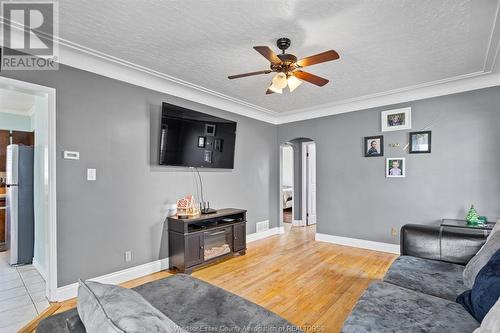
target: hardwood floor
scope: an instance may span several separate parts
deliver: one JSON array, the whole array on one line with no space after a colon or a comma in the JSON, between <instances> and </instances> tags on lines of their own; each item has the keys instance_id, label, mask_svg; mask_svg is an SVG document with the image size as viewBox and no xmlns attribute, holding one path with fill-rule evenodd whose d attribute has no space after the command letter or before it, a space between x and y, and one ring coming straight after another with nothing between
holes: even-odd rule
<instances>
[{"instance_id":1,"label":"hardwood floor","mask_svg":"<svg viewBox=\"0 0 500 333\"><path fill-rule=\"evenodd\" d=\"M246 254L194 272L193 276L218 286L258 304L272 311L298 326L305 328L315 328L317 332L337 332L341 329L343 322L364 290L373 280L382 278L388 268L397 255L314 241L315 226L303 227L292 227L286 224L287 233L250 243ZM169 276L171 272L163 271L121 284L126 287L132 287ZM57 314L75 306L75 299L58 304Z\"/></svg>"}]
</instances>

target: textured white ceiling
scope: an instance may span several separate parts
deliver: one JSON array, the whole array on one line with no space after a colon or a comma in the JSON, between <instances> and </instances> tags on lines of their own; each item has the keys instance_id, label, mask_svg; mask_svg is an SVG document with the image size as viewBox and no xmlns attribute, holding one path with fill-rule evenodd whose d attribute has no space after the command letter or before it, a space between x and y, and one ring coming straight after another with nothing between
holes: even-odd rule
<instances>
[{"instance_id":1,"label":"textured white ceiling","mask_svg":"<svg viewBox=\"0 0 500 333\"><path fill-rule=\"evenodd\" d=\"M327 104L483 71L499 0L325 0L319 1L275 0L201 1L197 0L167 1L112 0L98 1L65 0L59 2L60 36L64 39L212 90L274 111L285 112ZM228 75L267 69L269 63L251 47L255 45L268 45L278 52L274 41L281 36L292 38L292 45L289 51L300 58L334 48L341 56L340 60L308 67L310 72L330 79L330 83L322 88L305 83L292 93L264 95L272 74L232 80L227 79Z\"/></svg>"}]
</instances>

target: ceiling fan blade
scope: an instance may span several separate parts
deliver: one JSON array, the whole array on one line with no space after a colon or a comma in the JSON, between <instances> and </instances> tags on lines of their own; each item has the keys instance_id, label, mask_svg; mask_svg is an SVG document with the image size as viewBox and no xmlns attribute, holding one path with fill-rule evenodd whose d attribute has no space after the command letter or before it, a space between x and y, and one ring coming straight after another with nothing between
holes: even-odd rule
<instances>
[{"instance_id":1,"label":"ceiling fan blade","mask_svg":"<svg viewBox=\"0 0 500 333\"><path fill-rule=\"evenodd\" d=\"M259 71L246 73L236 75L228 76L228 79L235 79L250 76L264 74L268 74L272 72L272 70L261 70L263 71Z\"/></svg>"},{"instance_id":2,"label":"ceiling fan blade","mask_svg":"<svg viewBox=\"0 0 500 333\"><path fill-rule=\"evenodd\" d=\"M267 59L269 61L273 64L279 64L282 62L281 61L277 56L269 47L265 46L254 46L254 49Z\"/></svg>"},{"instance_id":3,"label":"ceiling fan blade","mask_svg":"<svg viewBox=\"0 0 500 333\"><path fill-rule=\"evenodd\" d=\"M333 50L331 50L311 56L302 59L297 62L297 64L301 67L311 66L312 65L329 61L335 60L340 58L340 57L337 52Z\"/></svg>"},{"instance_id":4,"label":"ceiling fan blade","mask_svg":"<svg viewBox=\"0 0 500 333\"><path fill-rule=\"evenodd\" d=\"M330 81L326 79L315 75L310 73L299 70L297 70L293 72L294 76L302 80L309 82L318 86L323 86L325 85Z\"/></svg>"},{"instance_id":5,"label":"ceiling fan blade","mask_svg":"<svg viewBox=\"0 0 500 333\"><path fill-rule=\"evenodd\" d=\"M266 95L273 94L274 92L272 90L268 89L267 88Z\"/></svg>"}]
</instances>

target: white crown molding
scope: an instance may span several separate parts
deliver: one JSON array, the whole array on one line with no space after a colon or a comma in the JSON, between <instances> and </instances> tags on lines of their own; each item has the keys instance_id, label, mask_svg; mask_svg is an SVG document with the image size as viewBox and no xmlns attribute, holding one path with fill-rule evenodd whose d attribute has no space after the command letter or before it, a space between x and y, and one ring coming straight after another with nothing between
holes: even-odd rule
<instances>
[{"instance_id":1,"label":"white crown molding","mask_svg":"<svg viewBox=\"0 0 500 333\"><path fill-rule=\"evenodd\" d=\"M482 71L379 93L354 98L281 113L263 108L211 90L117 58L70 42L60 40L60 60L63 64L149 89L165 93L248 117L273 124L281 124L305 120L388 105L402 103L490 87L500 85L500 73L494 73L490 71ZM495 36L499 34L497 28L492 30L490 46L485 57L485 69L493 69L498 53L499 43L495 41ZM500 25L495 23L495 27Z\"/></svg>"},{"instance_id":2,"label":"white crown molding","mask_svg":"<svg viewBox=\"0 0 500 333\"><path fill-rule=\"evenodd\" d=\"M244 116L270 123L276 124L277 112L270 110L188 82L162 73L86 47L63 40L59 40L59 60L62 64L108 77L142 87L164 93L196 102Z\"/></svg>"},{"instance_id":3,"label":"white crown molding","mask_svg":"<svg viewBox=\"0 0 500 333\"><path fill-rule=\"evenodd\" d=\"M496 61L500 52L500 1L499 1L489 38L482 71L457 76L445 79L359 97L285 112L279 112L262 107L174 77L151 69L60 38L57 39L60 63L73 67L153 90L168 94L255 119L273 124L282 124L382 106L441 96L500 85L499 73L495 72ZM23 27L14 26L17 30Z\"/></svg>"},{"instance_id":4,"label":"white crown molding","mask_svg":"<svg viewBox=\"0 0 500 333\"><path fill-rule=\"evenodd\" d=\"M337 236L330 235L326 234L317 233L315 237L316 241L324 242L341 245L354 247L366 249L376 251L384 252L396 254L400 254L400 245L366 240Z\"/></svg>"},{"instance_id":5,"label":"white crown molding","mask_svg":"<svg viewBox=\"0 0 500 333\"><path fill-rule=\"evenodd\" d=\"M391 91L333 103L298 110L284 113L278 118L278 124L281 124L323 117L338 114L403 103L424 99L469 91L496 86L500 86L500 73L486 73L480 72L449 79Z\"/></svg>"}]
</instances>

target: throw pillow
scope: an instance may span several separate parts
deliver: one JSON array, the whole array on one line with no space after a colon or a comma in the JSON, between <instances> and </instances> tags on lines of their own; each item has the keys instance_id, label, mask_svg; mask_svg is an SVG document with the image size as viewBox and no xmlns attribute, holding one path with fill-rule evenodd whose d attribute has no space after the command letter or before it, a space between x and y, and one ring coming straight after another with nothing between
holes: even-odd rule
<instances>
[{"instance_id":1,"label":"throw pillow","mask_svg":"<svg viewBox=\"0 0 500 333\"><path fill-rule=\"evenodd\" d=\"M493 306L500 296L500 250L497 250L488 262L480 271L477 276L472 289L466 291L457 297L457 302L463 305L466 310L480 323Z\"/></svg>"},{"instance_id":2,"label":"throw pillow","mask_svg":"<svg viewBox=\"0 0 500 333\"><path fill-rule=\"evenodd\" d=\"M132 290L113 285L102 284L97 282L89 281L84 282L79 280L77 307L78 314L86 329L87 333L144 333L148 332L169 333L173 332L180 333L186 333L187 332L177 325L149 303L139 294Z\"/></svg>"},{"instance_id":3,"label":"throw pillow","mask_svg":"<svg viewBox=\"0 0 500 333\"><path fill-rule=\"evenodd\" d=\"M484 318L482 322L480 327L476 329L473 333L500 333L500 297L495 304L490 310Z\"/></svg>"},{"instance_id":4,"label":"throw pillow","mask_svg":"<svg viewBox=\"0 0 500 333\"><path fill-rule=\"evenodd\" d=\"M481 269L489 260L492 256L500 247L500 232L495 232L486 242L483 246L478 252L467 264L463 272L463 280L464 284L467 288L471 289L474 283L476 277L478 273Z\"/></svg>"}]
</instances>

